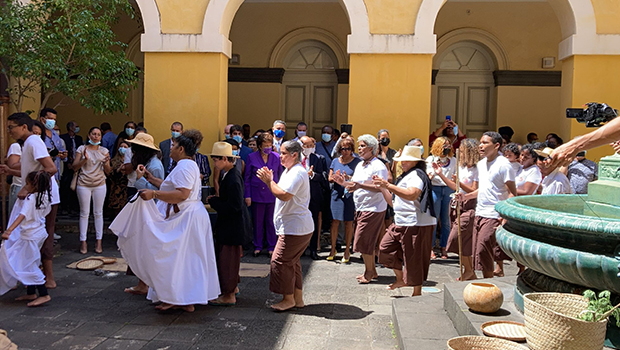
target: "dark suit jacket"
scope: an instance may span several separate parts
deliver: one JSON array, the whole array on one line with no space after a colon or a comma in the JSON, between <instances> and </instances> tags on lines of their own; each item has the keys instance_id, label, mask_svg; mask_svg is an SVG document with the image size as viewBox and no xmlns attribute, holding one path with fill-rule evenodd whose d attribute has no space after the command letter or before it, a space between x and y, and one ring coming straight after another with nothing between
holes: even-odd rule
<instances>
[{"instance_id":1,"label":"dark suit jacket","mask_svg":"<svg viewBox=\"0 0 620 350\"><path fill-rule=\"evenodd\" d=\"M161 142L160 141L159 147L162 154L162 163L164 167L164 172L166 178L169 173L170 165L171 160L170 155L170 153L171 139L167 139Z\"/></svg>"},{"instance_id":2,"label":"dark suit jacket","mask_svg":"<svg viewBox=\"0 0 620 350\"><path fill-rule=\"evenodd\" d=\"M244 199L244 189L243 178L237 169L233 167L220 182L219 195L208 200L212 208L216 210L218 214L215 226L215 231L216 243L224 245L241 245L245 244L247 239L251 239L252 235L252 223L249 212Z\"/></svg>"},{"instance_id":3,"label":"dark suit jacket","mask_svg":"<svg viewBox=\"0 0 620 350\"><path fill-rule=\"evenodd\" d=\"M60 137L65 143L68 154L67 163L72 164L74 160L74 157L72 145L72 140L69 134L67 133L60 135ZM83 138L77 134L74 136L75 146L76 151L78 147L84 144L83 142Z\"/></svg>"},{"instance_id":4,"label":"dark suit jacket","mask_svg":"<svg viewBox=\"0 0 620 350\"><path fill-rule=\"evenodd\" d=\"M310 191L311 197L309 207L320 210L325 196L329 191L328 172L329 170L324 157L313 153L309 157L309 162L310 166L313 166L314 177L310 181Z\"/></svg>"}]
</instances>

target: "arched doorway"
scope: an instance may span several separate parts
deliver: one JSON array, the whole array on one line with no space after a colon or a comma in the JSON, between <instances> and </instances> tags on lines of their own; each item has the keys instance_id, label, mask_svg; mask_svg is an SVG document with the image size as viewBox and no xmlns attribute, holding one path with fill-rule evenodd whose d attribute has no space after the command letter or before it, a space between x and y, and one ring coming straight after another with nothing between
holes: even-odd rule
<instances>
[{"instance_id":1,"label":"arched doorway","mask_svg":"<svg viewBox=\"0 0 620 350\"><path fill-rule=\"evenodd\" d=\"M321 42L313 40L307 40L293 46L284 59L285 72L282 84L282 115L288 127L289 138L294 137L293 126L300 122L308 124L308 134L318 139L321 133L321 128L325 125L335 125L336 120L338 79L334 70L339 67L336 56L329 46Z\"/></svg>"},{"instance_id":2,"label":"arched doorway","mask_svg":"<svg viewBox=\"0 0 620 350\"><path fill-rule=\"evenodd\" d=\"M469 41L463 41L451 45L436 57L436 66L438 70L432 92L431 112L432 114L431 129L435 131L443 122L448 114L469 137L478 138L486 131L495 129L496 91L494 84L493 72L496 68L495 60L487 48L477 42Z\"/></svg>"}]
</instances>

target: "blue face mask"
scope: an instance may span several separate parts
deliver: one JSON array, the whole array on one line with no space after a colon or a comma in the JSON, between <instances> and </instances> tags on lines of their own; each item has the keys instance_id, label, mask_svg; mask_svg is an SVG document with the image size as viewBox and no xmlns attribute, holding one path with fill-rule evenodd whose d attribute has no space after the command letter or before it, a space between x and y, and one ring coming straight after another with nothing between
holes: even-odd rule
<instances>
[{"instance_id":1,"label":"blue face mask","mask_svg":"<svg viewBox=\"0 0 620 350\"><path fill-rule=\"evenodd\" d=\"M424 150L423 146L420 146L421 150L421 154L423 155L424 154Z\"/></svg>"},{"instance_id":2,"label":"blue face mask","mask_svg":"<svg viewBox=\"0 0 620 350\"><path fill-rule=\"evenodd\" d=\"M225 139L230 139L231 138L229 134L225 134Z\"/></svg>"},{"instance_id":3,"label":"blue face mask","mask_svg":"<svg viewBox=\"0 0 620 350\"><path fill-rule=\"evenodd\" d=\"M273 131L275 137L279 139L280 138L284 137L285 133L284 131L276 129L276 130Z\"/></svg>"},{"instance_id":4,"label":"blue face mask","mask_svg":"<svg viewBox=\"0 0 620 350\"><path fill-rule=\"evenodd\" d=\"M118 149L118 151L120 155L124 155L126 152L127 148L124 148L122 147Z\"/></svg>"},{"instance_id":5,"label":"blue face mask","mask_svg":"<svg viewBox=\"0 0 620 350\"><path fill-rule=\"evenodd\" d=\"M176 138L180 136L181 136L181 132L172 131L171 134L172 138Z\"/></svg>"},{"instance_id":6,"label":"blue face mask","mask_svg":"<svg viewBox=\"0 0 620 350\"><path fill-rule=\"evenodd\" d=\"M74 133L79 133L80 129L79 125L78 127L75 127Z\"/></svg>"},{"instance_id":7,"label":"blue face mask","mask_svg":"<svg viewBox=\"0 0 620 350\"><path fill-rule=\"evenodd\" d=\"M243 142L242 136L238 135L236 135L231 138L236 141L240 144L241 144L242 140Z\"/></svg>"},{"instance_id":8,"label":"blue face mask","mask_svg":"<svg viewBox=\"0 0 620 350\"><path fill-rule=\"evenodd\" d=\"M232 154L235 156L238 156L239 155L239 151L237 150L232 150Z\"/></svg>"},{"instance_id":9,"label":"blue face mask","mask_svg":"<svg viewBox=\"0 0 620 350\"><path fill-rule=\"evenodd\" d=\"M323 133L322 136L322 140L325 142L330 142L332 137L332 135L327 133Z\"/></svg>"},{"instance_id":10,"label":"blue face mask","mask_svg":"<svg viewBox=\"0 0 620 350\"><path fill-rule=\"evenodd\" d=\"M89 139L89 143L92 145L93 145L97 146L101 144L101 141L97 142L96 143Z\"/></svg>"},{"instance_id":11,"label":"blue face mask","mask_svg":"<svg viewBox=\"0 0 620 350\"><path fill-rule=\"evenodd\" d=\"M56 123L56 121L52 119L46 119L45 126L48 130L53 130Z\"/></svg>"},{"instance_id":12,"label":"blue face mask","mask_svg":"<svg viewBox=\"0 0 620 350\"><path fill-rule=\"evenodd\" d=\"M125 132L128 136L132 136L134 134L135 130L134 128L125 128Z\"/></svg>"}]
</instances>

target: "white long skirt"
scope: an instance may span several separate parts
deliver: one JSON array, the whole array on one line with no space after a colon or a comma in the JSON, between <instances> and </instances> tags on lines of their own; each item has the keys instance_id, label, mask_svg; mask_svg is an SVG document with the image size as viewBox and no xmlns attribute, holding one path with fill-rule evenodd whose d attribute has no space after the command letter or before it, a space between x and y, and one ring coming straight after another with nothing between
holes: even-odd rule
<instances>
[{"instance_id":1,"label":"white long skirt","mask_svg":"<svg viewBox=\"0 0 620 350\"><path fill-rule=\"evenodd\" d=\"M186 201L178 205L181 209L178 214L171 210L169 219L165 219L165 203L160 202L160 211L153 202L139 199L126 205L109 227L118 237L118 245L122 255L136 276L150 286L147 298L155 302L160 301L176 305L206 304L219 296L220 292L213 241L213 236L209 216L201 201Z\"/></svg>"},{"instance_id":2,"label":"white long skirt","mask_svg":"<svg viewBox=\"0 0 620 350\"><path fill-rule=\"evenodd\" d=\"M34 230L23 236L19 226L12 233L9 240L3 241L0 251L0 296L17 286L20 282L24 285L41 285L45 283L45 277L39 267L41 263L41 259L40 250L48 235L44 225L40 229ZM9 227L21 211L22 200L17 200L11 213L9 220Z\"/></svg>"}]
</instances>

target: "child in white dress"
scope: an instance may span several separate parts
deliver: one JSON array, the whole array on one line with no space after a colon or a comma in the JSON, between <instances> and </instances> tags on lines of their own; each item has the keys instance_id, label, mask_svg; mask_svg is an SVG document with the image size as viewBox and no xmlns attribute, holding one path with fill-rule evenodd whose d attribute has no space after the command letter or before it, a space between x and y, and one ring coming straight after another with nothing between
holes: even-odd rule
<instances>
[{"instance_id":1,"label":"child in white dress","mask_svg":"<svg viewBox=\"0 0 620 350\"><path fill-rule=\"evenodd\" d=\"M50 212L51 190L51 176L44 171L30 172L26 178L26 187L28 194L25 199L17 201L12 213L10 227L1 235L4 241L0 250L0 295L16 287L20 282L27 287L27 294L16 299L30 301L27 306L39 306L51 300L45 285L45 277L39 267L41 263L40 249L48 235L45 226L45 217Z\"/></svg>"}]
</instances>

